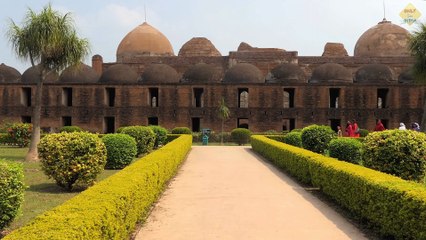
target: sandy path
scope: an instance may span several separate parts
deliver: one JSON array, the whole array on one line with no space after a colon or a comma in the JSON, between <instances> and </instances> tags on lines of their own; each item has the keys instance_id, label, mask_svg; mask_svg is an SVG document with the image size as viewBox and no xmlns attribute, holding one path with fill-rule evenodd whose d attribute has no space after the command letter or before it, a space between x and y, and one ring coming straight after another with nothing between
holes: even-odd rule
<instances>
[{"instance_id":1,"label":"sandy path","mask_svg":"<svg viewBox=\"0 0 426 240\"><path fill-rule=\"evenodd\" d=\"M362 233L337 213L272 166L255 155L249 147L213 147L193 146L188 158L156 206L145 224L137 235L136 239L152 240L157 239L165 240L180 239L184 240L213 239L307 239L366 239Z\"/></svg>"}]
</instances>

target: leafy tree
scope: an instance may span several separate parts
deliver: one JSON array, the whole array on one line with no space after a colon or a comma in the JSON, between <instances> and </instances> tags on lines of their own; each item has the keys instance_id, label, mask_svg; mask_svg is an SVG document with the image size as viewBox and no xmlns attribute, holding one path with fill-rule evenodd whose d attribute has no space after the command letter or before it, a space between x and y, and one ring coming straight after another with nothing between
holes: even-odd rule
<instances>
[{"instance_id":1,"label":"leafy tree","mask_svg":"<svg viewBox=\"0 0 426 240\"><path fill-rule=\"evenodd\" d=\"M225 102L224 98L222 97L220 101L219 100L219 104L218 111L219 117L221 120L221 138L220 136L221 141L221 145L223 145L223 137L224 127L224 123L228 118L229 120L230 115L230 111Z\"/></svg>"},{"instance_id":2,"label":"leafy tree","mask_svg":"<svg viewBox=\"0 0 426 240\"><path fill-rule=\"evenodd\" d=\"M421 23L418 30L414 31L410 38L409 44L409 48L412 54L415 58L415 63L413 67L413 73L415 78L417 82L422 83L426 83L426 23ZM422 131L426 131L426 100L424 100L423 114L421 123L421 127Z\"/></svg>"},{"instance_id":3,"label":"leafy tree","mask_svg":"<svg viewBox=\"0 0 426 240\"><path fill-rule=\"evenodd\" d=\"M32 67L39 66L39 78L36 89L34 109L32 114L33 132L29 149L26 159L28 161L38 161L37 145L40 141L40 123L41 103L43 83L48 75L53 72L62 70L68 66L78 64L89 52L89 45L87 39L80 39L75 31L72 19L69 13L64 15L52 9L49 3L39 14L29 8L22 25L23 26L19 26L11 19L7 36L17 56L23 60L30 60Z\"/></svg>"}]
</instances>

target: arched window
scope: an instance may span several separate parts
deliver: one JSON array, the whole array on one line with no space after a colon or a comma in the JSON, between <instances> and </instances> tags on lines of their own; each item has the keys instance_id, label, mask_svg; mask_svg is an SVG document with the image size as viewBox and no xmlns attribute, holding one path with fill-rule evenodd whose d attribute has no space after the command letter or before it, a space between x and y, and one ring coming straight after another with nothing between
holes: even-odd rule
<instances>
[{"instance_id":1,"label":"arched window","mask_svg":"<svg viewBox=\"0 0 426 240\"><path fill-rule=\"evenodd\" d=\"M248 108L248 100L249 94L248 96L248 91L244 91L246 90L242 91L241 91L239 95L239 107L242 108Z\"/></svg>"},{"instance_id":2,"label":"arched window","mask_svg":"<svg viewBox=\"0 0 426 240\"><path fill-rule=\"evenodd\" d=\"M284 91L283 98L283 108L289 108L290 106L290 93L286 91Z\"/></svg>"}]
</instances>

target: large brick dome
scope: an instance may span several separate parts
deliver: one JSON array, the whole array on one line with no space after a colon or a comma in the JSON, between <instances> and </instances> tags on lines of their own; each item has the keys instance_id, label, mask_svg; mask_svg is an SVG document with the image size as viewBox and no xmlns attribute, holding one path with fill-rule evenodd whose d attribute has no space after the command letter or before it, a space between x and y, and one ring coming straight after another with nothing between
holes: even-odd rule
<instances>
[{"instance_id":1,"label":"large brick dome","mask_svg":"<svg viewBox=\"0 0 426 240\"><path fill-rule=\"evenodd\" d=\"M36 83L39 81L40 73L40 65L36 65L38 66L28 68L22 75L21 79L23 83ZM52 83L57 81L59 77L57 73L56 72L52 72L48 74L44 82L45 83Z\"/></svg>"},{"instance_id":2,"label":"large brick dome","mask_svg":"<svg viewBox=\"0 0 426 240\"><path fill-rule=\"evenodd\" d=\"M211 41L204 37L195 37L190 40L183 45L179 52L178 56L188 57L201 56L221 56L220 52L219 52L211 42Z\"/></svg>"},{"instance_id":3,"label":"large brick dome","mask_svg":"<svg viewBox=\"0 0 426 240\"><path fill-rule=\"evenodd\" d=\"M376 57L399 56L410 56L410 53L408 49L408 43L410 34L407 30L397 25L393 24L389 21L384 20L373 27L364 32L358 40L355 47L354 52L354 57Z\"/></svg>"},{"instance_id":4,"label":"large brick dome","mask_svg":"<svg viewBox=\"0 0 426 240\"><path fill-rule=\"evenodd\" d=\"M315 68L312 74L310 81L312 83L350 83L353 81L351 71L349 70L345 67L339 64L335 63L325 63Z\"/></svg>"},{"instance_id":5,"label":"large brick dome","mask_svg":"<svg viewBox=\"0 0 426 240\"><path fill-rule=\"evenodd\" d=\"M59 78L60 83L61 82L68 83L94 83L98 81L99 80L99 76L94 69L87 65L82 63L78 64L80 65L71 66L65 69L61 74Z\"/></svg>"},{"instance_id":6,"label":"large brick dome","mask_svg":"<svg viewBox=\"0 0 426 240\"><path fill-rule=\"evenodd\" d=\"M20 81L21 75L17 69L16 71L16 69L6 65L3 63L1 64L0 65L0 83L15 83Z\"/></svg>"},{"instance_id":7,"label":"large brick dome","mask_svg":"<svg viewBox=\"0 0 426 240\"><path fill-rule=\"evenodd\" d=\"M255 66L251 64L247 63L239 63L229 69L225 74L225 76L223 82L228 83L264 83L265 81L264 77L260 70Z\"/></svg>"},{"instance_id":8,"label":"large brick dome","mask_svg":"<svg viewBox=\"0 0 426 240\"><path fill-rule=\"evenodd\" d=\"M120 43L117 50L117 62L122 62L129 58L141 56L174 56L173 48L166 36L156 29L147 23L145 22L138 26L126 35Z\"/></svg>"}]
</instances>

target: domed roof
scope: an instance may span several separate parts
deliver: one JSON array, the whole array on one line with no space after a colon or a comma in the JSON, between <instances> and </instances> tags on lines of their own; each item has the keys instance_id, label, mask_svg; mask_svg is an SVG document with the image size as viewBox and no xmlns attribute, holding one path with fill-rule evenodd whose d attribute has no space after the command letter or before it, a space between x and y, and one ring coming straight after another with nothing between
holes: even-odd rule
<instances>
[{"instance_id":1,"label":"domed roof","mask_svg":"<svg viewBox=\"0 0 426 240\"><path fill-rule=\"evenodd\" d=\"M346 82L351 82L353 81L351 72L345 67L339 64L333 63L325 63L315 68L312 74L310 81L312 83L330 83L335 82L339 83Z\"/></svg>"},{"instance_id":2,"label":"domed roof","mask_svg":"<svg viewBox=\"0 0 426 240\"><path fill-rule=\"evenodd\" d=\"M144 83L178 83L179 81L179 76L176 70L170 66L165 64L151 64L151 65L147 67L144 71L142 75L141 81Z\"/></svg>"},{"instance_id":3,"label":"domed roof","mask_svg":"<svg viewBox=\"0 0 426 240\"><path fill-rule=\"evenodd\" d=\"M138 81L139 77L137 73L130 67L128 65L120 64L116 64L107 68L102 74L99 80L99 82L108 83L135 83Z\"/></svg>"},{"instance_id":4,"label":"domed roof","mask_svg":"<svg viewBox=\"0 0 426 240\"><path fill-rule=\"evenodd\" d=\"M174 56L173 48L166 36L156 29L147 23L145 22L138 26L126 35L120 43L117 49L117 60L121 60L125 57L146 56Z\"/></svg>"},{"instance_id":5,"label":"domed roof","mask_svg":"<svg viewBox=\"0 0 426 240\"><path fill-rule=\"evenodd\" d=\"M410 56L410 53L408 49L408 44L410 33L405 29L397 25L393 24L389 21L384 20L373 27L364 32L358 40L355 46L354 52L354 56L359 57L374 57L397 56Z\"/></svg>"},{"instance_id":6,"label":"domed roof","mask_svg":"<svg viewBox=\"0 0 426 240\"><path fill-rule=\"evenodd\" d=\"M225 74L223 82L232 83L264 83L264 77L260 70L255 66L251 64L247 63L239 63L229 69Z\"/></svg>"},{"instance_id":7,"label":"domed roof","mask_svg":"<svg viewBox=\"0 0 426 240\"><path fill-rule=\"evenodd\" d=\"M407 69L401 73L398 78L398 82L401 83L413 83L415 79L414 74L412 70L413 69Z\"/></svg>"},{"instance_id":8,"label":"domed roof","mask_svg":"<svg viewBox=\"0 0 426 240\"><path fill-rule=\"evenodd\" d=\"M361 83L381 83L385 82L385 83L393 81L393 73L391 69L386 65L382 64L370 64L363 66L356 71L355 76L354 82Z\"/></svg>"},{"instance_id":9,"label":"domed roof","mask_svg":"<svg viewBox=\"0 0 426 240\"><path fill-rule=\"evenodd\" d=\"M21 75L19 72L19 71L12 67L8 66L3 63L1 64L0 65L0 83L16 83L20 81Z\"/></svg>"},{"instance_id":10,"label":"domed roof","mask_svg":"<svg viewBox=\"0 0 426 240\"><path fill-rule=\"evenodd\" d=\"M204 37L194 37L183 45L180 50L178 56L188 57L199 56L221 56L220 52L219 52L211 42L211 41Z\"/></svg>"},{"instance_id":11,"label":"domed roof","mask_svg":"<svg viewBox=\"0 0 426 240\"><path fill-rule=\"evenodd\" d=\"M40 65L36 65L38 66L28 68L22 75L21 79L23 83L36 83L39 81L40 73ZM50 72L52 73L48 74L44 82L45 83L52 83L57 81L59 76L58 75L56 72Z\"/></svg>"},{"instance_id":12,"label":"domed roof","mask_svg":"<svg viewBox=\"0 0 426 240\"><path fill-rule=\"evenodd\" d=\"M271 75L267 77L266 82L273 83L294 83L299 82L306 83L307 81L306 77L304 72L298 65L289 63L284 63L277 66L271 70L270 74Z\"/></svg>"},{"instance_id":13,"label":"domed roof","mask_svg":"<svg viewBox=\"0 0 426 240\"><path fill-rule=\"evenodd\" d=\"M198 83L203 83L220 82L223 75L221 71L214 66L209 64L201 63L200 63L190 67L184 74L183 77L183 81L185 82Z\"/></svg>"},{"instance_id":14,"label":"domed roof","mask_svg":"<svg viewBox=\"0 0 426 240\"><path fill-rule=\"evenodd\" d=\"M95 83L99 80L99 76L94 69L87 65L82 63L80 63L80 64L68 67L62 72L59 78L60 83L61 82L68 83Z\"/></svg>"}]
</instances>

